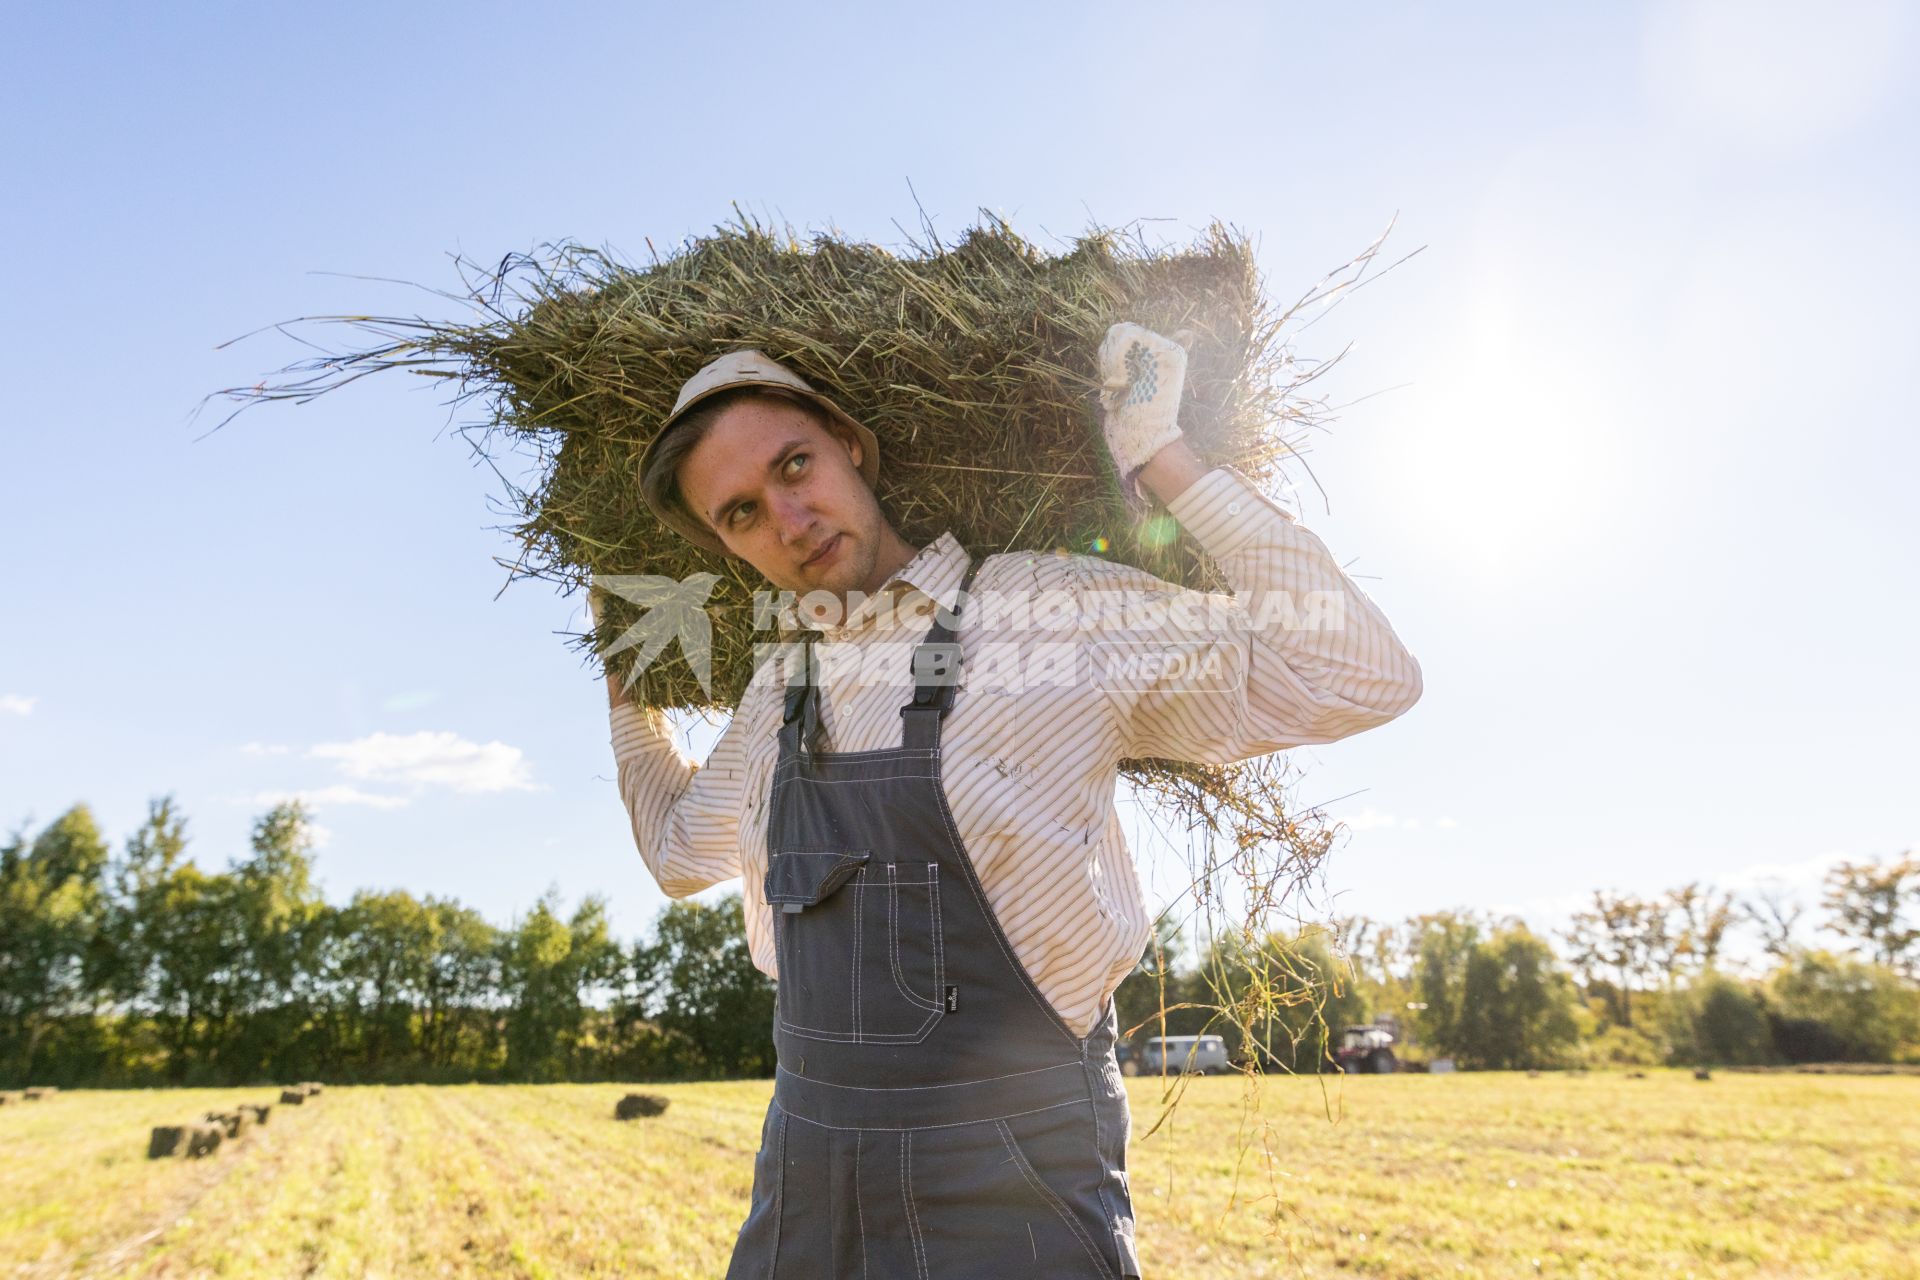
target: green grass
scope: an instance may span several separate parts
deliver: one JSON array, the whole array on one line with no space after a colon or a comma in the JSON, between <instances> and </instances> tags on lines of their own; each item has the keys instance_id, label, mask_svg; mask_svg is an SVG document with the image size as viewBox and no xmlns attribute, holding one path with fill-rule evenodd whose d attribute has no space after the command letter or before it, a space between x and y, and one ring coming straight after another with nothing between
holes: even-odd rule
<instances>
[{"instance_id":1,"label":"green grass","mask_svg":"<svg viewBox=\"0 0 1920 1280\"><path fill-rule=\"evenodd\" d=\"M1476 1075L1267 1081L1255 1093L1237 1079L1195 1080L1159 1131L1160 1082L1132 1080L1136 1139L1130 1157L1143 1260L1150 1276L1221 1280L1272 1276L1920 1277L1920 1078L1718 1074L1710 1083L1659 1071L1649 1077ZM303 1108L276 1107L270 1124L205 1161L145 1160L147 1128L237 1100L268 1100L268 1089L72 1093L0 1110L0 1277L718 1277L745 1205L767 1083L648 1086L673 1100L665 1117L623 1124L610 1119L622 1086L332 1088Z\"/></svg>"}]
</instances>

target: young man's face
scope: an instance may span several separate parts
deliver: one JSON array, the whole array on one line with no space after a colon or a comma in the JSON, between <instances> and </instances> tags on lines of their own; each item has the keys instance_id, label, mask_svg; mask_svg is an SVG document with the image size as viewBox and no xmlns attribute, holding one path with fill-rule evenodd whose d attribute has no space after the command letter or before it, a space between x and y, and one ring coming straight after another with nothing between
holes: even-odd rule
<instances>
[{"instance_id":1,"label":"young man's face","mask_svg":"<svg viewBox=\"0 0 1920 1280\"><path fill-rule=\"evenodd\" d=\"M754 565L776 588L803 593L823 589L842 596L853 590L875 591L898 565L881 563L898 542L860 472L860 444L827 432L803 407L779 400L753 396L729 407L678 467L678 484L686 505L711 526L729 550Z\"/></svg>"}]
</instances>

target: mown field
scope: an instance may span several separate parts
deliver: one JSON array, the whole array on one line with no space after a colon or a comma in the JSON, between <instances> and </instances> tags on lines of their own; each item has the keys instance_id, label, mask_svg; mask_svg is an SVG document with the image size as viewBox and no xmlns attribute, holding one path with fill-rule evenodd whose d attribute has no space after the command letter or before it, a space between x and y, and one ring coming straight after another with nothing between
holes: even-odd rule
<instances>
[{"instance_id":1,"label":"mown field","mask_svg":"<svg viewBox=\"0 0 1920 1280\"><path fill-rule=\"evenodd\" d=\"M1277 1276L1920 1277L1920 1079L1720 1074L1707 1083L1659 1071L1640 1081L1616 1074L1414 1076L1265 1082L1255 1093L1237 1078L1194 1080L1167 1125L1144 1137L1160 1110L1159 1081L1132 1080L1136 1140L1131 1155L1142 1252L1149 1276L1202 1280ZM0 1108L0 1277L719 1277L744 1206L767 1083L650 1086L673 1100L665 1117L622 1124L610 1119L621 1086L331 1088L304 1108L277 1107L269 1124L205 1161L145 1160L147 1129L235 1101L268 1099L267 1089L63 1093L50 1101ZM1259 1153L1264 1134L1277 1144L1271 1169Z\"/></svg>"}]
</instances>

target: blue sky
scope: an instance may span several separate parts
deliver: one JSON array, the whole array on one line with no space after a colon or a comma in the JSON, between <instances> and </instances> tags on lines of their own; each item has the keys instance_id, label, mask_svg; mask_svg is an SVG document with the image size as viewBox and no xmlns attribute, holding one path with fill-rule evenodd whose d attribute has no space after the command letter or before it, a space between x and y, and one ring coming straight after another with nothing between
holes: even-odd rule
<instances>
[{"instance_id":1,"label":"blue sky","mask_svg":"<svg viewBox=\"0 0 1920 1280\"><path fill-rule=\"evenodd\" d=\"M208 437L188 416L206 391L257 380L301 352L273 333L216 351L222 340L297 315L431 306L424 294L332 272L454 286L449 253L487 259L567 236L641 255L727 220L733 201L766 217L898 244L920 205L951 235L987 206L1042 243L1137 217L1176 243L1219 216L1257 235L1271 293L1290 302L1398 218L1381 262L1425 248L1299 335L1300 354L1325 358L1356 343L1325 389L1348 408L1314 446L1302 514L1386 612L1425 668L1425 699L1398 723L1338 744L1293 752L1299 798L1348 823L1328 879L1339 909L1387 917L1454 904L1511 907L1545 923L1596 885L1651 892L1691 879L1811 885L1829 860L1894 855L1920 838L1916 441L1916 21L1905 6L1678 3L1641 6L974 6L969 9L435 5L256 10L214 5L16 7L0 62L0 226L11 254L2 343L10 542L0 632L0 825L39 824L84 799L118 844L160 793L178 795L203 864L221 865L275 796L313 795L327 892L393 886L457 896L504 921L547 888L607 894L622 932L639 932L664 902L635 855L613 782L602 688L564 640L580 610L539 583L504 584L497 480L452 432L435 385L373 380L305 407L259 410ZM1177 858L1143 833L1141 867L1163 889L1184 880Z\"/></svg>"}]
</instances>

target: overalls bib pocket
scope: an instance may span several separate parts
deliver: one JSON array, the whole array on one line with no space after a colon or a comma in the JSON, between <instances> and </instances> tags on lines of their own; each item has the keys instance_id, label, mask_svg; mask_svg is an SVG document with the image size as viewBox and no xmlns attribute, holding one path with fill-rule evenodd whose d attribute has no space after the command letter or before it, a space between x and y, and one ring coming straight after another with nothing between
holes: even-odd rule
<instances>
[{"instance_id":1,"label":"overalls bib pocket","mask_svg":"<svg viewBox=\"0 0 1920 1280\"><path fill-rule=\"evenodd\" d=\"M774 913L779 1021L784 1030L803 1037L846 1042L918 1043L948 1008L943 983L938 864L927 862L875 862L869 850L790 850L771 853L765 880L765 896Z\"/></svg>"}]
</instances>

